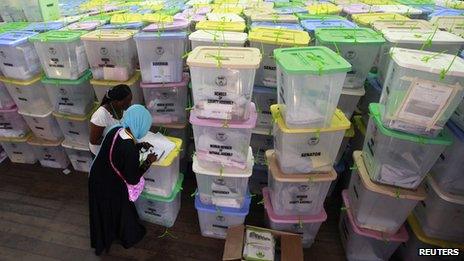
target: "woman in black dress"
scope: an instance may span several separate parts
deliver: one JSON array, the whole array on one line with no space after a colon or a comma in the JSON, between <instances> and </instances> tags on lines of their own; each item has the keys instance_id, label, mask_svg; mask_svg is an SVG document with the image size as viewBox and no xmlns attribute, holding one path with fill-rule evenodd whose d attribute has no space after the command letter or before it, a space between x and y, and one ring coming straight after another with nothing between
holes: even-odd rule
<instances>
[{"instance_id":1,"label":"woman in black dress","mask_svg":"<svg viewBox=\"0 0 464 261\"><path fill-rule=\"evenodd\" d=\"M139 152L142 147L146 149L152 145L137 142L146 135L152 125L152 118L149 112L142 105L132 105L124 114L121 124L116 126L108 132L103 141L101 148L92 165L89 178L89 206L91 247L95 249L96 255L100 255L104 249L108 252L113 241L117 240L126 248L131 247L142 239L147 231L140 222L134 203L129 200L127 185L123 179L130 185L138 184L142 176L156 159L156 154L150 154L144 162L139 162ZM112 163L122 176L119 176L110 163L110 154L111 150ZM113 151L111 149L114 140Z\"/></svg>"}]
</instances>

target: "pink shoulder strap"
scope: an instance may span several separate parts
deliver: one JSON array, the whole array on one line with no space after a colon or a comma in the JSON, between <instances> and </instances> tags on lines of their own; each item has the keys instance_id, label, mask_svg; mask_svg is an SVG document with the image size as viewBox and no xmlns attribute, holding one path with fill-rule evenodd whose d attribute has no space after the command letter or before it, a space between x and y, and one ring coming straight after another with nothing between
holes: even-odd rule
<instances>
[{"instance_id":1,"label":"pink shoulder strap","mask_svg":"<svg viewBox=\"0 0 464 261\"><path fill-rule=\"evenodd\" d=\"M116 140L120 133L123 128L120 128L116 133L113 139L112 144L110 149L109 158L110 163L113 169L123 181L127 184L126 180L125 179L113 163L112 158L113 151Z\"/></svg>"}]
</instances>

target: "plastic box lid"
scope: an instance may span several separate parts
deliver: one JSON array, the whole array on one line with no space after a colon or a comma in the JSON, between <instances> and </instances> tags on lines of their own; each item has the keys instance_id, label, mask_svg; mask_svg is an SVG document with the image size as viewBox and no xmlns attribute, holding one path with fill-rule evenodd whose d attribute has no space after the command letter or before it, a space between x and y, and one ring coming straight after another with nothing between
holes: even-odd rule
<instances>
[{"instance_id":1,"label":"plastic box lid","mask_svg":"<svg viewBox=\"0 0 464 261\"><path fill-rule=\"evenodd\" d=\"M346 18L338 15L326 15L322 14L318 15L303 13L296 13L295 15L301 20L346 20Z\"/></svg>"},{"instance_id":2,"label":"plastic box lid","mask_svg":"<svg viewBox=\"0 0 464 261\"><path fill-rule=\"evenodd\" d=\"M342 8L338 6L331 3L322 3L318 4L314 4L307 6L308 12L310 14L337 14L341 12Z\"/></svg>"},{"instance_id":3,"label":"plastic box lid","mask_svg":"<svg viewBox=\"0 0 464 261\"><path fill-rule=\"evenodd\" d=\"M119 30L123 29L128 30L138 30L142 28L145 24L146 23L140 22L135 22L135 23L117 24L107 24L100 27L100 29L110 30L115 29Z\"/></svg>"},{"instance_id":4,"label":"plastic box lid","mask_svg":"<svg viewBox=\"0 0 464 261\"><path fill-rule=\"evenodd\" d=\"M349 121L341 110L337 109L336 110L332 118L331 126L327 128L315 128L289 129L286 125L283 118L281 113L282 105L276 104L270 106L272 116L279 129L285 133L295 134L302 133L310 133L329 132L342 130L346 130L350 128L351 122Z\"/></svg>"},{"instance_id":5,"label":"plastic box lid","mask_svg":"<svg viewBox=\"0 0 464 261\"><path fill-rule=\"evenodd\" d=\"M427 73L440 74L446 69L445 77L450 76L464 77L464 60L461 58L454 55L449 54L432 52L409 49L404 48L392 47L390 50L390 55L392 60L396 62L399 66L416 70L422 71Z\"/></svg>"},{"instance_id":6,"label":"plastic box lid","mask_svg":"<svg viewBox=\"0 0 464 261\"><path fill-rule=\"evenodd\" d=\"M298 19L295 15L291 14L287 15L288 14L252 14L251 17L251 21L254 22L260 22L258 21L265 22L272 22L279 23L277 22L292 23L298 23Z\"/></svg>"},{"instance_id":7,"label":"plastic box lid","mask_svg":"<svg viewBox=\"0 0 464 261\"><path fill-rule=\"evenodd\" d=\"M369 5L384 5L395 4L395 2L391 0L361 0L361 2Z\"/></svg>"},{"instance_id":8,"label":"plastic box lid","mask_svg":"<svg viewBox=\"0 0 464 261\"><path fill-rule=\"evenodd\" d=\"M435 11L430 14L429 17L430 18L436 16L457 16L464 15L464 10L448 9L442 9Z\"/></svg>"},{"instance_id":9,"label":"plastic box lid","mask_svg":"<svg viewBox=\"0 0 464 261\"><path fill-rule=\"evenodd\" d=\"M242 32L245 30L246 26L244 22L229 22L215 21L211 21L203 20L205 21L201 21L196 24L196 30L200 30L202 29L206 30L210 30L229 31Z\"/></svg>"},{"instance_id":10,"label":"plastic box lid","mask_svg":"<svg viewBox=\"0 0 464 261\"><path fill-rule=\"evenodd\" d=\"M80 22L81 21L83 22L90 21L97 21L103 24L108 23L110 21L111 17L112 16L108 15L101 13L103 14L100 14L92 16L88 16L81 18Z\"/></svg>"},{"instance_id":11,"label":"plastic box lid","mask_svg":"<svg viewBox=\"0 0 464 261\"><path fill-rule=\"evenodd\" d=\"M342 91L342 95L359 96L361 96L360 97L365 95L365 89L363 85L361 88L343 88Z\"/></svg>"},{"instance_id":12,"label":"plastic box lid","mask_svg":"<svg viewBox=\"0 0 464 261\"><path fill-rule=\"evenodd\" d=\"M225 47L203 46L195 48L188 56L187 61L188 66L195 66L211 68L220 68L243 69L255 69L259 67L261 60L261 55L260 50L256 48L234 47Z\"/></svg>"},{"instance_id":13,"label":"plastic box lid","mask_svg":"<svg viewBox=\"0 0 464 261\"><path fill-rule=\"evenodd\" d=\"M31 133L27 133L27 134L21 137L4 137L0 136L0 142L6 142L19 143L23 143L27 142L27 141L32 135Z\"/></svg>"},{"instance_id":14,"label":"plastic box lid","mask_svg":"<svg viewBox=\"0 0 464 261\"><path fill-rule=\"evenodd\" d=\"M142 22L142 18L143 16L142 14L130 13L123 13L119 14L114 14L111 18L110 23L113 24L121 24L138 22Z\"/></svg>"},{"instance_id":15,"label":"plastic box lid","mask_svg":"<svg viewBox=\"0 0 464 261\"><path fill-rule=\"evenodd\" d=\"M112 87L120 84L124 84L130 86L132 86L138 82L136 81L139 81L141 77L141 75L139 71L136 71L133 77L128 80L124 82L117 81L101 80L96 80L94 79L90 80L90 83L95 86L108 86Z\"/></svg>"},{"instance_id":16,"label":"plastic box lid","mask_svg":"<svg viewBox=\"0 0 464 261\"><path fill-rule=\"evenodd\" d=\"M69 120L78 121L85 121L90 120L94 112L98 109L99 105L97 102L93 109L89 111L86 115L78 115L66 114L55 112L51 113L57 118Z\"/></svg>"},{"instance_id":17,"label":"plastic box lid","mask_svg":"<svg viewBox=\"0 0 464 261\"><path fill-rule=\"evenodd\" d=\"M355 28L358 26L355 24L347 20L305 20L301 21L301 24L306 31L313 32L318 28Z\"/></svg>"},{"instance_id":18,"label":"plastic box lid","mask_svg":"<svg viewBox=\"0 0 464 261\"><path fill-rule=\"evenodd\" d=\"M23 30L34 31L36 31L41 32L53 30L58 30L64 27L65 25L65 23L56 21L55 22L51 21L53 22L40 22L32 23Z\"/></svg>"},{"instance_id":19,"label":"plastic box lid","mask_svg":"<svg viewBox=\"0 0 464 261\"><path fill-rule=\"evenodd\" d=\"M348 194L346 189L342 191L342 196L344 205L344 209L342 210L347 212L348 219L353 229L356 234L383 241L404 242L408 241L409 237L408 232L403 224L397 233L392 235L388 235L382 232L374 230L364 228L360 228L355 222L355 220L351 211Z\"/></svg>"},{"instance_id":20,"label":"plastic box lid","mask_svg":"<svg viewBox=\"0 0 464 261\"><path fill-rule=\"evenodd\" d=\"M0 81L6 83L12 84L17 86L18 87L24 86L28 86L33 84L41 80L42 76L41 74L37 75L37 76L27 80L18 80L10 78L5 78L7 77L0 76Z\"/></svg>"},{"instance_id":21,"label":"plastic box lid","mask_svg":"<svg viewBox=\"0 0 464 261\"><path fill-rule=\"evenodd\" d=\"M214 119L205 119L196 117L195 109L191 111L190 118L190 123L194 125L206 126L210 127L223 128L246 129L252 129L256 127L257 116L255 104L251 102L249 106L250 116L248 120L244 121L229 121Z\"/></svg>"},{"instance_id":22,"label":"plastic box lid","mask_svg":"<svg viewBox=\"0 0 464 261\"><path fill-rule=\"evenodd\" d=\"M310 38L307 32L298 30L293 30L273 28L260 27L256 27L251 30L248 37L249 41L253 42L257 42L282 46L307 46L310 40Z\"/></svg>"},{"instance_id":23,"label":"plastic box lid","mask_svg":"<svg viewBox=\"0 0 464 261\"><path fill-rule=\"evenodd\" d=\"M422 10L412 7L404 5L397 4L394 4L390 5L373 5L371 6L374 12L394 13L408 15L417 15L422 14Z\"/></svg>"},{"instance_id":24,"label":"plastic box lid","mask_svg":"<svg viewBox=\"0 0 464 261\"><path fill-rule=\"evenodd\" d=\"M228 177L247 178L251 176L253 172L254 160L253 156L252 149L253 148L249 147L247 161L247 166L244 170L226 171L222 171L218 172L217 170L213 170L204 168L199 165L197 157L193 154L192 161L193 159L192 168L193 172L199 174L211 176L222 177Z\"/></svg>"},{"instance_id":25,"label":"plastic box lid","mask_svg":"<svg viewBox=\"0 0 464 261\"><path fill-rule=\"evenodd\" d=\"M382 45L385 41L381 34L369 28L318 28L316 31L316 36L317 40L323 44L339 43L340 44L371 44Z\"/></svg>"},{"instance_id":26,"label":"plastic box lid","mask_svg":"<svg viewBox=\"0 0 464 261\"><path fill-rule=\"evenodd\" d=\"M434 25L444 29L449 28L460 26L461 28L464 24L464 16L435 16L430 19L430 23Z\"/></svg>"},{"instance_id":27,"label":"plastic box lid","mask_svg":"<svg viewBox=\"0 0 464 261\"><path fill-rule=\"evenodd\" d=\"M248 215L251 201L251 197L246 195L242 208L235 208L223 207L212 205L207 205L202 203L199 196L197 194L195 197L195 208L199 211L207 212L212 213L219 213L222 215L242 216L243 217L247 215Z\"/></svg>"},{"instance_id":28,"label":"plastic box lid","mask_svg":"<svg viewBox=\"0 0 464 261\"><path fill-rule=\"evenodd\" d=\"M452 140L449 134L445 129L435 138L431 137L426 137L389 129L383 126L381 119L380 104L376 103L370 103L369 106L370 115L378 129L382 134L390 137L408 141L423 144L443 145L448 146L452 144Z\"/></svg>"},{"instance_id":29,"label":"plastic box lid","mask_svg":"<svg viewBox=\"0 0 464 261\"><path fill-rule=\"evenodd\" d=\"M333 168L332 168L330 172L320 173L295 174L285 174L282 172L277 159L275 155L275 150L267 150L265 153L266 161L270 170L268 175L272 175L277 181L282 182L296 183L299 182L329 182L334 180L337 178L337 174Z\"/></svg>"},{"instance_id":30,"label":"plastic box lid","mask_svg":"<svg viewBox=\"0 0 464 261\"><path fill-rule=\"evenodd\" d=\"M454 135L456 137L462 142L464 142L464 131L459 128L455 123L450 120L451 121L448 121L446 125L451 131Z\"/></svg>"},{"instance_id":31,"label":"plastic box lid","mask_svg":"<svg viewBox=\"0 0 464 261\"><path fill-rule=\"evenodd\" d=\"M59 86L62 85L79 85L85 82L90 80L92 78L92 74L90 70L87 70L81 77L75 80L59 79L55 79L49 78L44 75L41 80L43 82L42 83Z\"/></svg>"},{"instance_id":32,"label":"plastic box lid","mask_svg":"<svg viewBox=\"0 0 464 261\"><path fill-rule=\"evenodd\" d=\"M189 20L175 20L171 22L159 22L153 23L144 28L143 27L143 31L157 31L155 32L162 31L160 32L165 31L182 30L187 28L190 24Z\"/></svg>"},{"instance_id":33,"label":"plastic box lid","mask_svg":"<svg viewBox=\"0 0 464 261\"><path fill-rule=\"evenodd\" d=\"M56 141L47 140L45 139L39 138L35 136L31 136L27 141L28 144L30 145L37 146L54 147L61 146L61 144L63 140L63 138Z\"/></svg>"},{"instance_id":34,"label":"plastic box lid","mask_svg":"<svg viewBox=\"0 0 464 261\"><path fill-rule=\"evenodd\" d=\"M142 32L134 35L134 39L137 40L143 41L144 40L155 40L160 39L167 40L182 39L186 39L187 37L187 33L185 32Z\"/></svg>"},{"instance_id":35,"label":"plastic box lid","mask_svg":"<svg viewBox=\"0 0 464 261\"><path fill-rule=\"evenodd\" d=\"M181 173L179 173L179 176L177 181L170 195L165 197L149 193L144 190L141 194L140 196L149 200L162 202L169 203L173 201L177 196L177 195L182 189L182 184L184 179L184 175Z\"/></svg>"},{"instance_id":36,"label":"plastic box lid","mask_svg":"<svg viewBox=\"0 0 464 261\"><path fill-rule=\"evenodd\" d=\"M9 31L0 35L0 46L16 46L27 42L29 38L38 34L37 32L25 31Z\"/></svg>"},{"instance_id":37,"label":"plastic box lid","mask_svg":"<svg viewBox=\"0 0 464 261\"><path fill-rule=\"evenodd\" d=\"M4 33L10 31L18 31L28 26L31 23L25 22L6 22L0 24L0 33Z\"/></svg>"},{"instance_id":38,"label":"plastic box lid","mask_svg":"<svg viewBox=\"0 0 464 261\"><path fill-rule=\"evenodd\" d=\"M409 18L400 14L384 13L366 13L362 14L356 14L352 15L352 17L353 21L359 25L368 26L373 22L375 21L382 20L409 20Z\"/></svg>"},{"instance_id":39,"label":"plastic box lid","mask_svg":"<svg viewBox=\"0 0 464 261\"><path fill-rule=\"evenodd\" d=\"M369 5L361 3L352 3L354 4L343 5L343 9L342 9L344 13L351 14L368 13L373 11L372 7Z\"/></svg>"},{"instance_id":40,"label":"plastic box lid","mask_svg":"<svg viewBox=\"0 0 464 261\"><path fill-rule=\"evenodd\" d=\"M292 6L288 7L285 7L275 8L274 11L276 14L290 14L303 13L307 13L307 9L299 6Z\"/></svg>"},{"instance_id":41,"label":"plastic box lid","mask_svg":"<svg viewBox=\"0 0 464 261\"><path fill-rule=\"evenodd\" d=\"M207 30L199 30L192 32L189 36L189 41L211 42L215 42L227 44L227 43L234 44L244 44L246 41L248 36L246 33L238 32L223 31Z\"/></svg>"},{"instance_id":42,"label":"plastic box lid","mask_svg":"<svg viewBox=\"0 0 464 261\"><path fill-rule=\"evenodd\" d=\"M382 33L387 41L393 43L423 43L430 40L432 41L432 45L434 43L444 44L442 43L459 43L464 44L464 38L451 33L445 31L435 30L390 30L382 30Z\"/></svg>"},{"instance_id":43,"label":"plastic box lid","mask_svg":"<svg viewBox=\"0 0 464 261\"><path fill-rule=\"evenodd\" d=\"M83 40L92 41L123 41L131 39L136 32L138 31L134 30L96 30L91 32L90 32L81 36L82 41Z\"/></svg>"},{"instance_id":44,"label":"plastic box lid","mask_svg":"<svg viewBox=\"0 0 464 261\"><path fill-rule=\"evenodd\" d=\"M414 6L419 5L434 5L434 1L432 0L395 0L395 2L405 5L410 5Z\"/></svg>"},{"instance_id":45,"label":"plastic box lid","mask_svg":"<svg viewBox=\"0 0 464 261\"><path fill-rule=\"evenodd\" d=\"M238 14L242 14L244 9L243 7L238 6L236 7L219 7L213 8L212 13L229 13Z\"/></svg>"},{"instance_id":46,"label":"plastic box lid","mask_svg":"<svg viewBox=\"0 0 464 261\"><path fill-rule=\"evenodd\" d=\"M86 33L88 32L84 31L47 31L49 32L42 33L29 38L30 41L35 42L61 42L66 43L76 41L80 41L80 37Z\"/></svg>"},{"instance_id":47,"label":"plastic box lid","mask_svg":"<svg viewBox=\"0 0 464 261\"><path fill-rule=\"evenodd\" d=\"M462 195L452 194L445 191L441 189L437 183L435 181L432 176L428 175L425 180L426 180L426 189L429 185L441 199L449 203L454 204L461 205L461 208L464 204L464 196Z\"/></svg>"},{"instance_id":48,"label":"plastic box lid","mask_svg":"<svg viewBox=\"0 0 464 261\"><path fill-rule=\"evenodd\" d=\"M371 180L364 162L363 157L361 151L354 151L353 153L354 167L362 182L364 187L373 192L381 194L392 197L398 199L406 199L418 201L424 200L426 198L426 194L423 185L414 190L408 189L376 183Z\"/></svg>"},{"instance_id":49,"label":"plastic box lid","mask_svg":"<svg viewBox=\"0 0 464 261\"><path fill-rule=\"evenodd\" d=\"M181 82L165 83L143 83L143 81L140 85L141 88L184 88L188 85L190 78L188 73L185 73L184 72L183 77Z\"/></svg>"},{"instance_id":50,"label":"plastic box lid","mask_svg":"<svg viewBox=\"0 0 464 261\"><path fill-rule=\"evenodd\" d=\"M373 29L378 31L385 30L396 30L400 29L415 30L434 30L433 24L429 22L424 20L414 19L410 19L412 20L402 20L398 21L392 20L383 20L375 21L371 24Z\"/></svg>"},{"instance_id":51,"label":"plastic box lid","mask_svg":"<svg viewBox=\"0 0 464 261\"><path fill-rule=\"evenodd\" d=\"M61 142L62 147L69 149L73 149L77 150L90 152L89 147L88 145L77 144L65 139L62 143Z\"/></svg>"},{"instance_id":52,"label":"plastic box lid","mask_svg":"<svg viewBox=\"0 0 464 261\"><path fill-rule=\"evenodd\" d=\"M207 13L206 16L208 20L213 21L235 22L245 22L245 20L240 16L236 14L230 13Z\"/></svg>"},{"instance_id":53,"label":"plastic box lid","mask_svg":"<svg viewBox=\"0 0 464 261\"><path fill-rule=\"evenodd\" d=\"M255 28L259 27L270 28L280 29L299 30L303 30L303 26L302 28L299 24L289 23L283 23L265 22L254 22L251 24L251 28L252 30Z\"/></svg>"},{"instance_id":54,"label":"plastic box lid","mask_svg":"<svg viewBox=\"0 0 464 261\"><path fill-rule=\"evenodd\" d=\"M93 30L97 27L101 25L102 23L98 21L80 21L82 22L77 22L70 25L65 29L72 30L80 30L89 31Z\"/></svg>"},{"instance_id":55,"label":"plastic box lid","mask_svg":"<svg viewBox=\"0 0 464 261\"><path fill-rule=\"evenodd\" d=\"M313 46L309 47L286 48L274 49L274 56L277 62L282 68L285 71L294 74L315 74L319 75L331 73L346 72L351 71L351 64L344 59L329 48L322 46Z\"/></svg>"}]
</instances>

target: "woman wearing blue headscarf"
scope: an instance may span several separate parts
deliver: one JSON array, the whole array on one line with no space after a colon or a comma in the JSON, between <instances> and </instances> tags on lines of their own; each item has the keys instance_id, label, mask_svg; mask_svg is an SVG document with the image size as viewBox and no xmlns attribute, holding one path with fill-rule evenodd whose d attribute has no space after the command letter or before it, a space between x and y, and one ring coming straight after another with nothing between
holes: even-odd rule
<instances>
[{"instance_id":1,"label":"woman wearing blue headscarf","mask_svg":"<svg viewBox=\"0 0 464 261\"><path fill-rule=\"evenodd\" d=\"M128 185L135 185L139 183L143 175L157 158L156 154L150 154L144 162L138 162L141 148L148 149L150 144L137 142L146 135L152 125L152 118L149 112L142 105L133 105L125 112L120 125L113 127L106 135L90 170L89 183L89 206L91 247L95 249L95 254L100 255L104 250L108 252L113 241L118 240L124 248L129 248L138 242L144 237L146 230L140 222L134 203L129 200Z\"/></svg>"}]
</instances>

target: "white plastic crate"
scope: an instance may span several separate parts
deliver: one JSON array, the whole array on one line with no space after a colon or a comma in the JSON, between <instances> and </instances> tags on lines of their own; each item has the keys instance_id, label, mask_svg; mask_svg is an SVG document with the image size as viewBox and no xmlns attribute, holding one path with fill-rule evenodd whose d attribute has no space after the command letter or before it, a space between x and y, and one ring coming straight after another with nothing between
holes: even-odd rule
<instances>
[{"instance_id":1,"label":"white plastic crate","mask_svg":"<svg viewBox=\"0 0 464 261\"><path fill-rule=\"evenodd\" d=\"M417 188L428 173L436 161L447 146L451 145L452 140L447 131L443 131L438 137L434 138L423 137L388 129L382 125L379 104L371 103L369 107L371 117L368 124L364 141L363 150L363 158L370 177L375 182L411 189Z\"/></svg>"},{"instance_id":2,"label":"white plastic crate","mask_svg":"<svg viewBox=\"0 0 464 261\"><path fill-rule=\"evenodd\" d=\"M271 202L277 215L283 216L302 215L316 215L323 211L323 204L332 181L336 179L337 175L334 169L327 173L309 174L289 175L283 174L279 167L279 163L276 158L273 150L267 150L266 157L269 165L268 174L268 186Z\"/></svg>"},{"instance_id":3,"label":"white plastic crate","mask_svg":"<svg viewBox=\"0 0 464 261\"><path fill-rule=\"evenodd\" d=\"M402 243L408 241L408 234L404 226L395 234L390 236L378 231L358 227L352 215L348 198L346 191L342 191L342 195L344 203L344 207L340 215L339 229L340 231L342 244L345 250L346 257L348 261L366 260L373 261L390 260L390 258L395 251L400 245Z\"/></svg>"},{"instance_id":4,"label":"white plastic crate","mask_svg":"<svg viewBox=\"0 0 464 261\"><path fill-rule=\"evenodd\" d=\"M296 215L284 216L276 214L275 210L271 202L268 188L263 188L263 197L265 212L265 219L267 224L271 229L279 231L284 231L292 233L299 234L302 236L302 243L304 248L309 248L313 243L321 225L327 218L327 214L323 208L320 213L313 215L306 214L304 215Z\"/></svg>"},{"instance_id":5,"label":"white plastic crate","mask_svg":"<svg viewBox=\"0 0 464 261\"><path fill-rule=\"evenodd\" d=\"M6 87L3 82L0 81L0 109L10 109L16 106L16 105L13 99L9 93Z\"/></svg>"},{"instance_id":6,"label":"white plastic crate","mask_svg":"<svg viewBox=\"0 0 464 261\"><path fill-rule=\"evenodd\" d=\"M440 156L430 171L434 179L440 188L442 190L449 193L459 195L464 195L464 180L463 176L464 162L462 156L464 153L464 131L458 128L453 122L449 121L447 124L447 128L453 135L453 144L446 149Z\"/></svg>"},{"instance_id":7,"label":"white plastic crate","mask_svg":"<svg viewBox=\"0 0 464 261\"><path fill-rule=\"evenodd\" d=\"M142 81L146 83L162 83L181 82L183 77L183 57L185 50L185 46L187 37L186 32L143 32L135 35L134 38L136 42L142 77Z\"/></svg>"},{"instance_id":8,"label":"white plastic crate","mask_svg":"<svg viewBox=\"0 0 464 261\"><path fill-rule=\"evenodd\" d=\"M33 136L28 139L27 143L31 146L34 152L35 156L43 167L62 169L66 169L70 162L65 152L63 147L61 146L62 140L52 141L46 140Z\"/></svg>"},{"instance_id":9,"label":"white plastic crate","mask_svg":"<svg viewBox=\"0 0 464 261\"><path fill-rule=\"evenodd\" d=\"M233 121L229 122L220 120L202 119L197 116L197 109L191 111L190 120L193 129L196 153L199 160L200 166L209 169L223 169L223 171L246 169L249 150L249 146L253 128L255 127L257 117L254 104L251 102L249 111L251 111L249 119L245 121Z\"/></svg>"},{"instance_id":10,"label":"white plastic crate","mask_svg":"<svg viewBox=\"0 0 464 261\"><path fill-rule=\"evenodd\" d=\"M184 74L182 81L173 83L161 83L157 84L153 83L141 83L140 85L142 89L145 102L147 108L150 112L152 116L154 125L167 124L167 125L174 124L187 124L187 111L186 111L188 91L187 87L189 80L188 74Z\"/></svg>"},{"instance_id":11,"label":"white plastic crate","mask_svg":"<svg viewBox=\"0 0 464 261\"><path fill-rule=\"evenodd\" d=\"M53 114L66 140L70 141L70 142L85 146L88 146L90 137L90 120L94 110L91 110L88 114L84 116L76 115L69 115L57 113L54 112Z\"/></svg>"},{"instance_id":12,"label":"white plastic crate","mask_svg":"<svg viewBox=\"0 0 464 261\"><path fill-rule=\"evenodd\" d=\"M25 80L30 79L40 73L41 69L39 58L33 44L28 41L29 38L38 34L37 32L25 31L13 31L0 34L0 68L4 75L9 78L21 80Z\"/></svg>"},{"instance_id":13,"label":"white plastic crate","mask_svg":"<svg viewBox=\"0 0 464 261\"><path fill-rule=\"evenodd\" d=\"M238 32L221 31L209 30L198 30L193 32L189 35L189 39L191 42L191 48L192 50L200 46L214 46L235 47L243 47L245 44L248 36L246 33Z\"/></svg>"},{"instance_id":14,"label":"white plastic crate","mask_svg":"<svg viewBox=\"0 0 464 261\"><path fill-rule=\"evenodd\" d=\"M277 61L278 104L283 104L282 112L285 123L289 128L326 128L331 125L331 121L340 97L346 73L351 70L351 65L345 60L327 47L321 46L312 46L314 47L294 48L284 48L275 50L274 55Z\"/></svg>"},{"instance_id":15,"label":"white plastic crate","mask_svg":"<svg viewBox=\"0 0 464 261\"><path fill-rule=\"evenodd\" d=\"M90 152L88 144L84 146L84 145L77 144L70 142L65 139L61 144L65 151L74 169L74 170L82 172L89 173L93 161L91 152Z\"/></svg>"},{"instance_id":16,"label":"white plastic crate","mask_svg":"<svg viewBox=\"0 0 464 261\"><path fill-rule=\"evenodd\" d=\"M242 208L247 196L249 179L252 174L253 168L253 155L252 157L251 146L248 155L248 160L246 169L238 171L222 171L218 169L206 169L201 167L196 156L193 156L193 163L192 168L197 180L198 192L198 196L203 205L213 205L221 207L236 208Z\"/></svg>"},{"instance_id":17,"label":"white plastic crate","mask_svg":"<svg viewBox=\"0 0 464 261\"><path fill-rule=\"evenodd\" d=\"M251 199L250 197L247 197L242 208L238 209L232 208L217 207L212 205L208 205L202 204L198 195L195 198L195 207L198 213L199 223L202 236L215 238L222 239L226 239L227 231L228 227L235 226L243 224L247 215L248 215Z\"/></svg>"},{"instance_id":18,"label":"white plastic crate","mask_svg":"<svg viewBox=\"0 0 464 261\"><path fill-rule=\"evenodd\" d=\"M25 136L30 130L29 126L27 125L22 116L18 113L18 109L14 106L13 108L4 110L0 110L0 137L7 137L12 138Z\"/></svg>"},{"instance_id":19,"label":"white plastic crate","mask_svg":"<svg viewBox=\"0 0 464 261\"><path fill-rule=\"evenodd\" d=\"M358 101L359 103L360 98L364 96L366 92L365 93L364 85L359 88L349 89L343 88L342 91L337 107L343 112L348 119L351 119L352 116L357 107Z\"/></svg>"},{"instance_id":20,"label":"white plastic crate","mask_svg":"<svg viewBox=\"0 0 464 261\"><path fill-rule=\"evenodd\" d=\"M274 139L272 135L269 131L265 132L261 132L259 133L255 130L254 129L251 139L250 145L253 151L254 160L256 164L256 165L267 166L266 162L265 153L268 150L272 150L274 147Z\"/></svg>"},{"instance_id":21,"label":"white plastic crate","mask_svg":"<svg viewBox=\"0 0 464 261\"><path fill-rule=\"evenodd\" d=\"M419 135L434 137L438 135L464 97L464 60L453 55L399 48L390 48L391 58L384 83L380 100L383 125L389 128Z\"/></svg>"},{"instance_id":22,"label":"white plastic crate","mask_svg":"<svg viewBox=\"0 0 464 261\"><path fill-rule=\"evenodd\" d=\"M40 81L41 77L38 76L30 80L25 81L21 81L5 78L0 77L0 81L4 83L7 89L17 106L20 112L33 113L40 114L49 112L52 108L46 89Z\"/></svg>"},{"instance_id":23,"label":"white plastic crate","mask_svg":"<svg viewBox=\"0 0 464 261\"><path fill-rule=\"evenodd\" d=\"M80 38L85 32L83 31L53 30L30 38L30 41L34 43L35 48L39 56L42 67L45 73L48 78L57 79L76 80L82 76L89 67L84 45Z\"/></svg>"},{"instance_id":24,"label":"white plastic crate","mask_svg":"<svg viewBox=\"0 0 464 261\"><path fill-rule=\"evenodd\" d=\"M263 87L255 86L253 89L253 97L252 99L255 104L257 108L258 118L256 125L258 129L262 129L268 131L272 128L272 118L270 110L270 106L277 103L277 90L274 88Z\"/></svg>"},{"instance_id":25,"label":"white plastic crate","mask_svg":"<svg viewBox=\"0 0 464 261\"><path fill-rule=\"evenodd\" d=\"M135 72L137 61L137 51L133 35L138 31L132 30L97 30L81 36L84 43L87 56L91 70L93 75L93 79L98 80L128 81L132 77Z\"/></svg>"},{"instance_id":26,"label":"white plastic crate","mask_svg":"<svg viewBox=\"0 0 464 261\"><path fill-rule=\"evenodd\" d=\"M280 113L281 109L281 105L272 105L271 109L275 122L273 130L274 140L274 146L281 170L285 173L296 173L325 172L331 171L346 130L349 129L351 123L348 120L340 110L336 111L332 119L332 125L328 128L292 129L285 125L284 121Z\"/></svg>"},{"instance_id":27,"label":"white plastic crate","mask_svg":"<svg viewBox=\"0 0 464 261\"><path fill-rule=\"evenodd\" d=\"M441 189L432 177L426 177L425 188L427 195L426 199L419 203L416 207L413 212L426 235L433 238L457 242L464 242L464 195L454 195L446 192Z\"/></svg>"},{"instance_id":28,"label":"white plastic crate","mask_svg":"<svg viewBox=\"0 0 464 261\"><path fill-rule=\"evenodd\" d=\"M0 144L3 148L8 156L11 162L15 163L19 163L32 164L36 163L37 159L31 146L26 142L31 135L27 135L20 138L8 138L0 137Z\"/></svg>"},{"instance_id":29,"label":"white plastic crate","mask_svg":"<svg viewBox=\"0 0 464 261\"><path fill-rule=\"evenodd\" d=\"M186 62L190 67L192 83L192 92L195 108L195 112L198 117L205 118L228 120L247 120L250 115L249 106L251 99L256 68L258 68L261 58L259 50L255 48L227 47L212 47L205 46L195 48L190 54Z\"/></svg>"},{"instance_id":30,"label":"white plastic crate","mask_svg":"<svg viewBox=\"0 0 464 261\"><path fill-rule=\"evenodd\" d=\"M360 151L355 151L353 154L354 165L347 193L351 206L350 210L356 223L360 227L380 231L389 234L394 234L398 231L418 202L425 199L426 194L422 186L415 190L411 190L375 183L371 181L366 169L363 158Z\"/></svg>"},{"instance_id":31,"label":"white plastic crate","mask_svg":"<svg viewBox=\"0 0 464 261\"><path fill-rule=\"evenodd\" d=\"M92 75L90 71L87 71L87 73L77 80L59 80L47 78L43 78L42 82L46 89L55 112L66 114L79 115L86 115L93 107L95 99L95 94L90 82Z\"/></svg>"},{"instance_id":32,"label":"white plastic crate","mask_svg":"<svg viewBox=\"0 0 464 261\"><path fill-rule=\"evenodd\" d=\"M51 111L47 113L43 114L35 114L27 113L19 111L19 114L23 116L24 119L36 137L41 138L46 140L55 141L63 139L63 134L56 120Z\"/></svg>"},{"instance_id":33,"label":"white plastic crate","mask_svg":"<svg viewBox=\"0 0 464 261\"><path fill-rule=\"evenodd\" d=\"M170 195L166 197L156 196L146 192L142 192L142 193L135 203L139 217L143 220L152 223L166 227L172 227L177 219L177 216L181 206L181 195L182 183L184 178L183 174L179 174L179 177L175 186L175 187Z\"/></svg>"},{"instance_id":34,"label":"white plastic crate","mask_svg":"<svg viewBox=\"0 0 464 261\"><path fill-rule=\"evenodd\" d=\"M106 94L108 90L117 85L122 84L129 86L132 94L132 104L143 104L144 99L143 98L143 93L140 87L140 73L136 72L128 81L122 82L114 81L98 80L92 79L90 82L92 85L95 92L97 98L100 103Z\"/></svg>"},{"instance_id":35,"label":"white plastic crate","mask_svg":"<svg viewBox=\"0 0 464 261\"><path fill-rule=\"evenodd\" d=\"M183 141L177 138L165 137L171 142L175 144L175 148L164 158L160 161L154 162L144 175L145 179L145 187L144 191L150 194L163 197L168 197L173 191L179 178L179 169L180 159L179 155L180 151ZM158 145L150 142L153 140L154 134L149 132L145 137L141 139L141 142L146 142L150 143L154 146ZM162 155L157 155L160 157Z\"/></svg>"}]
</instances>

